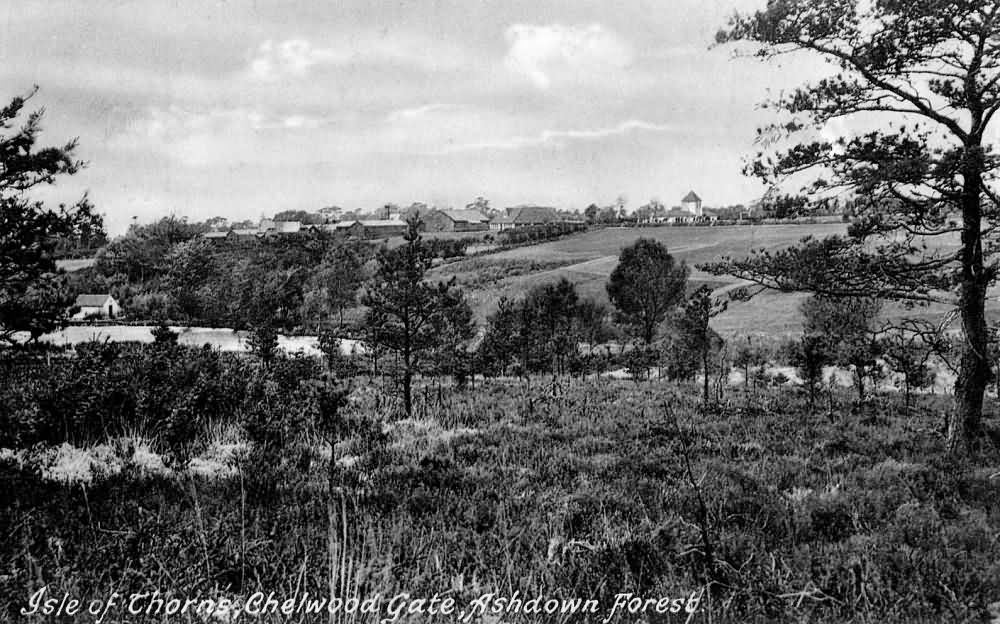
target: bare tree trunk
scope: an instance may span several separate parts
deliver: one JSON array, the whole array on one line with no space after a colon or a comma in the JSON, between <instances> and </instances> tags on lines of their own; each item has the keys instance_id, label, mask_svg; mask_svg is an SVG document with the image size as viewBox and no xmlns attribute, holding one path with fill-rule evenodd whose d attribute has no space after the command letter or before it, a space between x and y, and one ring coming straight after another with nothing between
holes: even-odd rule
<instances>
[{"instance_id":1,"label":"bare tree trunk","mask_svg":"<svg viewBox=\"0 0 1000 624\"><path fill-rule=\"evenodd\" d=\"M985 287L968 287L963 283L961 311L965 339L959 373L955 386L954 409L949 419L948 428L948 447L950 452L957 453L970 451L976 438L981 434L981 419L983 399L990 375L989 365L985 353L987 345L985 316L984 311Z\"/></svg>"},{"instance_id":2,"label":"bare tree trunk","mask_svg":"<svg viewBox=\"0 0 1000 624\"><path fill-rule=\"evenodd\" d=\"M707 408L709 401L709 364L708 349L707 347L702 350L703 378L703 398L704 406Z\"/></svg>"},{"instance_id":3,"label":"bare tree trunk","mask_svg":"<svg viewBox=\"0 0 1000 624\"><path fill-rule=\"evenodd\" d=\"M403 389L404 411L407 418L412 418L412 373L408 365L406 365L403 374Z\"/></svg>"},{"instance_id":4,"label":"bare tree trunk","mask_svg":"<svg viewBox=\"0 0 1000 624\"><path fill-rule=\"evenodd\" d=\"M983 261L980 196L982 187L981 168L982 151L979 145L967 146L965 158L969 163L965 172L962 198L963 214L962 247L961 254L962 264L959 305L963 327L964 341L959 374L955 386L954 408L948 423L948 450L953 453L970 452L981 431L981 419L984 394L990 379L990 369L987 352L988 346L988 334L985 316L986 288L990 280Z\"/></svg>"}]
</instances>

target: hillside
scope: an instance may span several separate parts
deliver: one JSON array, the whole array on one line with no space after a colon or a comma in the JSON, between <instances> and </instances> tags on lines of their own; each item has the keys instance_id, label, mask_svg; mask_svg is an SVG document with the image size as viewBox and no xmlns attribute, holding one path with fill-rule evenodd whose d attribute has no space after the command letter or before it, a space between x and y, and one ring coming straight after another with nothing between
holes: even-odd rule
<instances>
[{"instance_id":1,"label":"hillside","mask_svg":"<svg viewBox=\"0 0 1000 624\"><path fill-rule=\"evenodd\" d=\"M448 277L455 275L467 290L477 318L482 322L495 308L498 300L504 296L515 298L535 285L566 278L575 284L581 295L609 305L604 285L617 263L619 251L641 237L651 238L664 243L673 254L693 266L726 256L743 257L755 249L779 249L793 244L810 235L820 238L847 232L844 223L827 224L699 227L609 228L593 230L554 241L507 250L479 258L472 258L443 266L432 272L432 277ZM726 336L754 333L777 335L795 332L800 327L798 307L805 294L766 292L747 302L731 302L727 311L713 321L713 327ZM890 316L911 316L940 317L945 311L943 305L907 310L899 306L888 306L886 312ZM734 279L691 270L692 287L708 282L721 289L737 285ZM987 303L990 317L1000 317L1000 302ZM494 275L495 279L483 279L484 274Z\"/></svg>"},{"instance_id":2,"label":"hillside","mask_svg":"<svg viewBox=\"0 0 1000 624\"><path fill-rule=\"evenodd\" d=\"M517 297L533 286L565 277L576 285L581 295L608 304L604 285L617 263L620 250L642 236L663 242L673 254L692 266L729 255L739 257L757 248L776 249L793 244L805 236L812 235L820 237L845 232L843 224L818 224L813 225L629 228L605 228L549 242L507 250L481 258L473 258L438 268L432 276L449 277L454 274L466 286L477 316L481 321L492 311L501 297ZM781 311L775 316L773 310L764 314L767 318L760 331L781 330L790 323L795 323L795 295L774 294L762 305L756 302L734 304L731 310L717 320L718 325L735 332L736 323L758 325L752 309L760 307L762 313L776 307ZM735 283L732 279L710 275L693 269L691 277L693 284L709 283L722 288ZM477 278L492 267L506 270L516 274L485 283ZM525 271L532 266L538 270Z\"/></svg>"}]
</instances>

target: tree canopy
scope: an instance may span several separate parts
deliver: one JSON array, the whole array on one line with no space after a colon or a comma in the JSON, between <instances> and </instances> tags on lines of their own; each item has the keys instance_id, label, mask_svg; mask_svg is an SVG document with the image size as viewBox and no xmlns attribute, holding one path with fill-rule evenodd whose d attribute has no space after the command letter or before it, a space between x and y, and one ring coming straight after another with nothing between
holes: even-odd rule
<instances>
[{"instance_id":1,"label":"tree canopy","mask_svg":"<svg viewBox=\"0 0 1000 624\"><path fill-rule=\"evenodd\" d=\"M618 264L611 274L606 287L609 298L617 310L619 319L647 344L653 341L657 328L666 318L669 312L683 300L689 270L683 262L677 262L662 243L651 239L641 238L622 250Z\"/></svg>"},{"instance_id":2,"label":"tree canopy","mask_svg":"<svg viewBox=\"0 0 1000 624\"><path fill-rule=\"evenodd\" d=\"M418 217L411 217L405 236L406 244L394 249L383 249L377 257L378 265L375 275L365 287L362 297L362 304L368 307L364 325L367 344L398 354L401 376L403 406L407 417L412 414L411 386L414 375L430 362L431 356L448 347L450 353L454 353L459 344L471 338L474 332L471 310L461 290L455 286L455 277L446 282L429 283L424 277L431 264L433 253L423 242L419 232L421 223Z\"/></svg>"},{"instance_id":3,"label":"tree canopy","mask_svg":"<svg viewBox=\"0 0 1000 624\"><path fill-rule=\"evenodd\" d=\"M41 186L54 184L60 177L73 175L85 165L74 156L77 145L75 140L58 147L39 147L37 143L44 111L40 110L29 113L22 125L16 123L33 91L28 96L15 98L0 110L0 244L0 342L16 344L18 332L26 332L33 339L60 326L73 299L56 265L55 252L61 240L77 239L95 231L104 231L101 219L86 196L71 205L62 204L52 207L32 198L31 191Z\"/></svg>"},{"instance_id":4,"label":"tree canopy","mask_svg":"<svg viewBox=\"0 0 1000 624\"><path fill-rule=\"evenodd\" d=\"M997 226L1000 221L995 184L998 161L988 129L1000 106L1000 2L960 0L884 0L868 4L853 0L771 0L763 11L737 16L717 36L718 43L751 42L758 57L769 60L784 54L815 54L829 61L832 74L785 92L767 104L779 119L757 132L761 148L746 169L771 187L794 185L813 205L837 195L853 196L856 218L845 236L806 240L790 250L756 253L745 259L730 259L705 267L714 272L738 275L770 288L808 291L834 297L878 297L911 303L946 302L959 310L964 343L953 417L949 419L950 446L956 451L978 436L984 389L990 377L984 309L986 290L997 278ZM837 127L856 127L854 134L831 137Z\"/></svg>"}]
</instances>

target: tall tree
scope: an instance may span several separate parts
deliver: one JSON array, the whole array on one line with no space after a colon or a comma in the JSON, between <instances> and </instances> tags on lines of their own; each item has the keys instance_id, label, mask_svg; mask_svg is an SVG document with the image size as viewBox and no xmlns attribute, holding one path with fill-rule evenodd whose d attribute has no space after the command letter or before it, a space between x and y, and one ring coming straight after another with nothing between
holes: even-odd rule
<instances>
[{"instance_id":1,"label":"tall tree","mask_svg":"<svg viewBox=\"0 0 1000 624\"><path fill-rule=\"evenodd\" d=\"M996 279L997 225L1000 219L994 182L999 161L990 144L989 126L1000 106L1000 0L822 0L770 0L765 10L737 16L716 37L720 43L740 41L755 43L758 57L769 59L792 52L812 53L828 60L837 73L785 93L768 104L786 116L758 133L770 146L747 169L770 184L806 177L803 193L812 197L848 190L863 199L854 207L858 218L847 235L807 241L789 250L714 265L716 271L734 274L777 289L810 291L833 296L874 296L912 302L944 301L958 307L963 335L961 362L948 430L949 449L965 453L980 434L983 397L990 375L984 305L987 289ZM834 140L823 139L823 132L846 120L879 128ZM959 245L924 244L931 238L957 235Z\"/></svg>"},{"instance_id":2,"label":"tall tree","mask_svg":"<svg viewBox=\"0 0 1000 624\"><path fill-rule=\"evenodd\" d=\"M369 308L365 320L366 342L394 353L399 357L403 406L407 417L412 416L412 382L415 375L422 370L430 356L447 344L454 350L461 338L470 339L473 332L472 317L463 293L455 285L455 277L447 282L429 283L424 278L433 258L432 252L423 242L419 234L422 224L419 217L413 216L407 220L407 230L404 236L405 244L394 249L383 249L378 256L378 266L375 274L362 295L362 304Z\"/></svg>"},{"instance_id":3,"label":"tall tree","mask_svg":"<svg viewBox=\"0 0 1000 624\"><path fill-rule=\"evenodd\" d=\"M617 310L619 320L647 344L652 343L658 326L664 321L670 311L683 300L689 270L683 262L677 262L662 243L651 239L641 238L621 251L618 264L611 274L606 287L609 298Z\"/></svg>"},{"instance_id":4,"label":"tall tree","mask_svg":"<svg viewBox=\"0 0 1000 624\"><path fill-rule=\"evenodd\" d=\"M364 277L363 264L370 257L368 245L345 243L334 247L328 252L319 269L313 277L313 281L322 288L325 294L326 303L338 316L339 325L344 326L344 310L354 304L357 292L361 285Z\"/></svg>"},{"instance_id":5,"label":"tall tree","mask_svg":"<svg viewBox=\"0 0 1000 624\"><path fill-rule=\"evenodd\" d=\"M726 301L713 298L710 287L703 285L691 294L678 314L675 327L681 348L698 356L703 375L703 404L708 407L711 364L711 355L714 348L721 348L722 339L710 326L711 319L726 310Z\"/></svg>"},{"instance_id":6,"label":"tall tree","mask_svg":"<svg viewBox=\"0 0 1000 624\"><path fill-rule=\"evenodd\" d=\"M209 278L219 270L215 266L212 243L204 238L194 238L175 245L167 253L163 260L164 274L163 285L188 319L197 320L204 318L204 304L209 297L205 297L204 287Z\"/></svg>"},{"instance_id":7,"label":"tall tree","mask_svg":"<svg viewBox=\"0 0 1000 624\"><path fill-rule=\"evenodd\" d=\"M28 96L15 98L0 110L0 343L17 344L16 333L24 331L33 339L58 327L64 320L72 299L56 266L54 254L60 239L77 239L89 232L104 229L86 196L73 205L62 204L54 208L31 198L31 191L38 187L53 184L60 177L76 174L85 164L75 158L76 140L59 147L37 147L43 114L41 110L30 113L22 125L15 125L34 89Z\"/></svg>"},{"instance_id":8,"label":"tall tree","mask_svg":"<svg viewBox=\"0 0 1000 624\"><path fill-rule=\"evenodd\" d=\"M581 299L574 285L565 278L556 281L537 285L528 291L523 299L515 300L501 298L496 311L488 318L484 337L479 346L478 355L485 370L501 374L515 361L521 374L547 371L556 374L565 374L572 365L579 362L579 343L583 340L595 344L607 336L607 328L603 321L605 314L603 307L588 299Z\"/></svg>"}]
</instances>

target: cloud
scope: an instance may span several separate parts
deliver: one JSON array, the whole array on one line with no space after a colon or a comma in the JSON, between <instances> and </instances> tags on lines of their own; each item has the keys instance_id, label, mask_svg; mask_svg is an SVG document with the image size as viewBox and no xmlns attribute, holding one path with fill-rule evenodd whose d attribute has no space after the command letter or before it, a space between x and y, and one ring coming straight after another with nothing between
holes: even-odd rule
<instances>
[{"instance_id":1,"label":"cloud","mask_svg":"<svg viewBox=\"0 0 1000 624\"><path fill-rule=\"evenodd\" d=\"M300 131L317 129L333 122L328 119L295 114L289 115L266 114L253 108L216 108L201 110L193 110L177 106L163 108L151 107L144 116L131 122L126 130L112 140L112 147L143 151L152 149L185 166L199 167L283 158L294 160L316 158L316 153L302 154L301 144L311 142L309 134Z\"/></svg>"},{"instance_id":2,"label":"cloud","mask_svg":"<svg viewBox=\"0 0 1000 624\"><path fill-rule=\"evenodd\" d=\"M396 123L425 117L431 114L451 110L455 110L457 107L447 104L435 103L416 107L400 109L393 111L387 115L386 120L389 123Z\"/></svg>"},{"instance_id":3,"label":"cloud","mask_svg":"<svg viewBox=\"0 0 1000 624\"><path fill-rule=\"evenodd\" d=\"M627 120L613 126L590 129L560 130L545 130L534 136L517 136L502 140L477 143L468 143L451 147L448 151L492 150L513 150L553 144L561 146L572 140L598 140L628 134L634 132L668 132L674 130L673 126L658 124L640 120Z\"/></svg>"},{"instance_id":4,"label":"cloud","mask_svg":"<svg viewBox=\"0 0 1000 624\"><path fill-rule=\"evenodd\" d=\"M391 35L362 33L325 45L315 45L308 40L296 38L279 41L267 40L260 44L248 67L251 78L263 81L305 77L314 67L352 67L360 65L393 65L414 68L424 71L447 71L462 67L469 54L455 45L407 34Z\"/></svg>"},{"instance_id":5,"label":"cloud","mask_svg":"<svg viewBox=\"0 0 1000 624\"><path fill-rule=\"evenodd\" d=\"M505 33L509 48L504 62L508 69L527 78L538 88L545 90L557 82L566 81L577 82L598 79L628 67L634 59L634 53L630 45L616 34L599 24L567 26L557 24L547 25L516 24L509 27Z\"/></svg>"}]
</instances>

